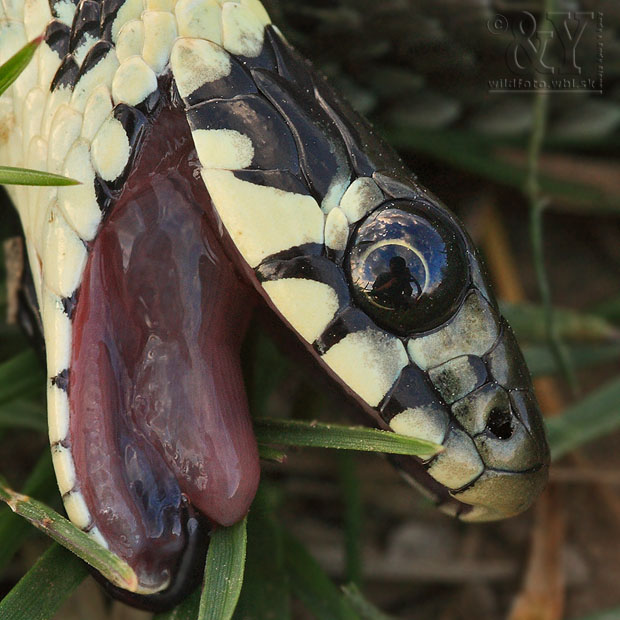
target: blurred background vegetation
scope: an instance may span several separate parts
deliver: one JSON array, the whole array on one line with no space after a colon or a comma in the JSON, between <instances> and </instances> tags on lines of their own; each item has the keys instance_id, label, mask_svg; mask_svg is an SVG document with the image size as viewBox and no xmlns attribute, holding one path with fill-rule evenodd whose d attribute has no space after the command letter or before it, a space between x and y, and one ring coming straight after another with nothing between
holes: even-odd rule
<instances>
[{"instance_id":1,"label":"blurred background vegetation","mask_svg":"<svg viewBox=\"0 0 620 620\"><path fill-rule=\"evenodd\" d=\"M303 54L310 58L397 149L422 182L460 216L481 251L499 299L523 346L548 423L554 459L549 489L535 508L519 517L498 524L465 525L446 518L404 484L390 466L377 456L307 449L289 450L286 464L265 464L262 487L248 522L248 563L237 618L407 618L428 620L620 618L620 493L620 434L620 296L620 4L615 0L567 0L543 3L536 0L264 0L274 22ZM0 324L0 472L14 485L60 508L50 468L44 424L44 374L35 353L15 325ZM603 92L490 92L490 80L513 77L505 56L516 40L498 16L515 25L526 10L548 31L552 26L540 18L548 10L593 12L576 49L584 75L598 77L598 44L603 43ZM256 326L248 340L245 357L251 406L255 415L346 423L337 404L322 396ZM58 613L58 618L136 620L151 617L107 600L78 567L63 576L42 574L39 588L60 592L57 605L83 582ZM50 543L5 509L0 515L0 597L10 590ZM0 232L5 240L15 235L19 227L7 206L0 211ZM561 48L550 43L547 66L562 66ZM5 286L1 287L2 316L7 312ZM528 63L522 79L538 76Z\"/></svg>"}]
</instances>

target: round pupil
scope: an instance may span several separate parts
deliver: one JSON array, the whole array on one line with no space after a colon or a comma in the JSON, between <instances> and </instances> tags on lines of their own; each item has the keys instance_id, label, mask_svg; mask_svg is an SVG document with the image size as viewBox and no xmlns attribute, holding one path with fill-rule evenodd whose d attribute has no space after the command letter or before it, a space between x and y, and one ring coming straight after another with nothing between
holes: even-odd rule
<instances>
[{"instance_id":1,"label":"round pupil","mask_svg":"<svg viewBox=\"0 0 620 620\"><path fill-rule=\"evenodd\" d=\"M462 238L451 223L436 215L428 215L410 202L394 202L372 213L359 227L348 253L348 268L355 300L377 324L401 335L428 330L440 325L457 309L468 282L468 270Z\"/></svg>"}]
</instances>

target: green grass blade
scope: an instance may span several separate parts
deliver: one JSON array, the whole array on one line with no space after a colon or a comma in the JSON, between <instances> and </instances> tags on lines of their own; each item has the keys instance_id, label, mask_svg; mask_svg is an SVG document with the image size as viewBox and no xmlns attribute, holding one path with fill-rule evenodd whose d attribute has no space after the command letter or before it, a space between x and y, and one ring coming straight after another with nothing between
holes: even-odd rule
<instances>
[{"instance_id":1,"label":"green grass blade","mask_svg":"<svg viewBox=\"0 0 620 620\"><path fill-rule=\"evenodd\" d=\"M0 572L6 568L14 555L29 535L36 531L28 522L12 512L5 506L0 512ZM59 496L53 471L50 452L47 448L35 466L24 487L23 492L43 500L51 500Z\"/></svg>"},{"instance_id":2,"label":"green grass blade","mask_svg":"<svg viewBox=\"0 0 620 620\"><path fill-rule=\"evenodd\" d=\"M36 390L38 391L45 382L45 374L38 359L32 350L27 350L8 360L0 365L0 403L5 403L19 397L26 397L32 394Z\"/></svg>"},{"instance_id":3,"label":"green grass blade","mask_svg":"<svg viewBox=\"0 0 620 620\"><path fill-rule=\"evenodd\" d=\"M61 546L54 543L43 555L32 568L7 595L0 603L0 619L5 620L48 620L54 617L55 613L76 588L88 575L88 571L84 563Z\"/></svg>"},{"instance_id":4,"label":"green grass blade","mask_svg":"<svg viewBox=\"0 0 620 620\"><path fill-rule=\"evenodd\" d=\"M441 451L443 447L427 441L409 437L386 431L361 427L350 427L339 425L288 420L259 419L254 422L255 433L259 443L289 445L303 447L319 447L333 449L353 450L429 457Z\"/></svg>"},{"instance_id":5,"label":"green grass blade","mask_svg":"<svg viewBox=\"0 0 620 620\"><path fill-rule=\"evenodd\" d=\"M7 403L0 405L0 428L17 428L37 431L45 434L47 430L47 425L45 411L45 406L41 403L21 399L11 401Z\"/></svg>"},{"instance_id":6,"label":"green grass blade","mask_svg":"<svg viewBox=\"0 0 620 620\"><path fill-rule=\"evenodd\" d=\"M15 492L0 482L0 500L8 504L13 511L28 521L37 528L98 570L108 580L122 588L133 591L137 588L138 583L136 574L130 566L117 556L98 544L95 540L72 524L72 523L44 504L27 496Z\"/></svg>"},{"instance_id":7,"label":"green grass blade","mask_svg":"<svg viewBox=\"0 0 620 620\"><path fill-rule=\"evenodd\" d=\"M620 342L620 329L601 317L594 314L585 313L557 307L554 310L554 318L557 332L562 339L568 342L582 342L599 343ZM535 343L545 342L547 337L546 333L545 312L542 306L528 303L513 304L509 303L500 303L502 313L515 332L519 340Z\"/></svg>"},{"instance_id":8,"label":"green grass blade","mask_svg":"<svg viewBox=\"0 0 620 620\"><path fill-rule=\"evenodd\" d=\"M343 594L339 591L316 561L299 541L284 529L283 538L285 545L285 559L291 581L291 585L294 593L314 615L322 620L355 620L360 617Z\"/></svg>"},{"instance_id":9,"label":"green grass blade","mask_svg":"<svg viewBox=\"0 0 620 620\"><path fill-rule=\"evenodd\" d=\"M552 459L557 459L584 444L606 434L620 425L620 379L615 379L568 409L559 417L547 420L547 427Z\"/></svg>"},{"instance_id":10,"label":"green grass blade","mask_svg":"<svg viewBox=\"0 0 620 620\"><path fill-rule=\"evenodd\" d=\"M198 616L200 600L200 588L197 588L194 592L187 597L183 602L174 609L168 612L161 613L154 616L153 620L196 620Z\"/></svg>"},{"instance_id":11,"label":"green grass blade","mask_svg":"<svg viewBox=\"0 0 620 620\"><path fill-rule=\"evenodd\" d=\"M361 542L363 538L363 509L359 479L356 466L355 455L349 452L341 452L339 456L339 474L344 506L344 525L346 568L346 580L357 587L361 587L363 574L362 567L362 557Z\"/></svg>"},{"instance_id":12,"label":"green grass blade","mask_svg":"<svg viewBox=\"0 0 620 620\"><path fill-rule=\"evenodd\" d=\"M81 183L76 180L59 175L46 172L29 169L4 166L0 166L0 184L7 185L55 186L61 186L78 185Z\"/></svg>"},{"instance_id":13,"label":"green grass blade","mask_svg":"<svg viewBox=\"0 0 620 620\"><path fill-rule=\"evenodd\" d=\"M6 90L19 76L27 66L31 60L43 37L39 37L28 43L23 47L0 67L0 95L2 95Z\"/></svg>"},{"instance_id":14,"label":"green grass blade","mask_svg":"<svg viewBox=\"0 0 620 620\"><path fill-rule=\"evenodd\" d=\"M393 620L395 619L385 614L369 602L355 584L349 584L342 587L343 592L352 606L359 614L363 620Z\"/></svg>"},{"instance_id":15,"label":"green grass blade","mask_svg":"<svg viewBox=\"0 0 620 620\"><path fill-rule=\"evenodd\" d=\"M577 369L590 367L611 362L620 359L620 344L615 345L568 345L567 349L571 358L573 366ZM522 348L528 367L533 376L544 376L557 374L558 370L556 360L547 346L541 345L529 345L525 344Z\"/></svg>"},{"instance_id":16,"label":"green grass blade","mask_svg":"<svg viewBox=\"0 0 620 620\"><path fill-rule=\"evenodd\" d=\"M207 555L205 574L205 579L201 596L198 620L230 620L236 608L243 582L246 555L247 535L247 517L238 523L226 528L220 527L212 534Z\"/></svg>"}]
</instances>

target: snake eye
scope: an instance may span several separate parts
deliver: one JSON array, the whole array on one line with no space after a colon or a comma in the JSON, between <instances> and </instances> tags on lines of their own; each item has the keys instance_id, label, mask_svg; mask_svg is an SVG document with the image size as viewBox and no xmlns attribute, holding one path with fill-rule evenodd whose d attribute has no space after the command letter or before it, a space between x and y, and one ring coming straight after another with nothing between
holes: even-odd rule
<instances>
[{"instance_id":1,"label":"snake eye","mask_svg":"<svg viewBox=\"0 0 620 620\"><path fill-rule=\"evenodd\" d=\"M467 288L469 271L463 236L452 221L435 210L406 200L387 202L368 216L358 228L349 248L346 263L354 298L359 306L380 326L397 334L404 335L430 330L446 321L456 312Z\"/></svg>"}]
</instances>

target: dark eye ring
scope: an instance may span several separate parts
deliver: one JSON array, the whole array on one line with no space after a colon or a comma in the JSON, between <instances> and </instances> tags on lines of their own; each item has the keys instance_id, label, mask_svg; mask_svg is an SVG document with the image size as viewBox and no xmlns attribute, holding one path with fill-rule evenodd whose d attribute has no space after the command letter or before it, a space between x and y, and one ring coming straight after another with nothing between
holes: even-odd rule
<instances>
[{"instance_id":1,"label":"dark eye ring","mask_svg":"<svg viewBox=\"0 0 620 620\"><path fill-rule=\"evenodd\" d=\"M469 286L469 266L464 235L455 222L436 207L407 200L387 201L370 214L361 222L351 240L344 261L355 301L378 325L396 334L405 336L430 330L442 324L456 312Z\"/></svg>"}]
</instances>

